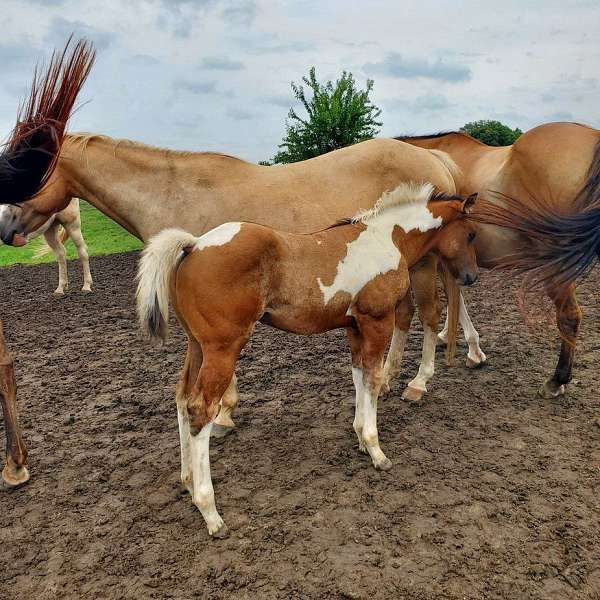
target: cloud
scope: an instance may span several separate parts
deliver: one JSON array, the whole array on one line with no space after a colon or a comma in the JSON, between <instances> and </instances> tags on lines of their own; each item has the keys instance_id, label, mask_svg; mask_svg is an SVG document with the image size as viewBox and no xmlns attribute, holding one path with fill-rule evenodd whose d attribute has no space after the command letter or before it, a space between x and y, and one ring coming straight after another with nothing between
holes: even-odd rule
<instances>
[{"instance_id":1,"label":"cloud","mask_svg":"<svg viewBox=\"0 0 600 600\"><path fill-rule=\"evenodd\" d=\"M46 40L49 45L59 48L63 46L72 33L75 39L83 37L91 41L94 45L97 51L103 51L118 38L115 32L103 31L78 20L73 21L58 17L51 22L50 27L46 36Z\"/></svg>"},{"instance_id":2,"label":"cloud","mask_svg":"<svg viewBox=\"0 0 600 600\"><path fill-rule=\"evenodd\" d=\"M253 22L257 12L257 8L256 3L252 0L238 0L236 1L228 0L228 5L221 13L226 20L236 25L248 26Z\"/></svg>"},{"instance_id":3,"label":"cloud","mask_svg":"<svg viewBox=\"0 0 600 600\"><path fill-rule=\"evenodd\" d=\"M465 66L440 59L432 63L426 59L418 58L405 58L400 54L396 52L391 52L386 55L384 59L378 62L369 62L364 65L364 71L371 75L381 75L389 77L410 79L415 78L425 78L442 81L453 82L468 81L471 77L471 72L469 68Z\"/></svg>"},{"instance_id":4,"label":"cloud","mask_svg":"<svg viewBox=\"0 0 600 600\"><path fill-rule=\"evenodd\" d=\"M180 80L175 83L175 87L177 91L178 90L192 93L193 94L211 94L216 93L216 81L192 81Z\"/></svg>"},{"instance_id":5,"label":"cloud","mask_svg":"<svg viewBox=\"0 0 600 600\"><path fill-rule=\"evenodd\" d=\"M247 110L238 108L232 108L227 111L227 113L230 117L236 120L249 120L255 118L256 114Z\"/></svg>"},{"instance_id":6,"label":"cloud","mask_svg":"<svg viewBox=\"0 0 600 600\"><path fill-rule=\"evenodd\" d=\"M208 57L203 59L201 65L203 69L208 70L237 71L245 69L244 65L241 61L233 60L223 57Z\"/></svg>"}]
</instances>

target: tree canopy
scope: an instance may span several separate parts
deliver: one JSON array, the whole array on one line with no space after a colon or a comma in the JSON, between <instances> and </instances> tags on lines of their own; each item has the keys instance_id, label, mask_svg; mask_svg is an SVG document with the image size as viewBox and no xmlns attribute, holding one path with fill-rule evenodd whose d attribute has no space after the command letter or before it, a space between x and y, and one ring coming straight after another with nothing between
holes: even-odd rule
<instances>
[{"instance_id":1,"label":"tree canopy","mask_svg":"<svg viewBox=\"0 0 600 600\"><path fill-rule=\"evenodd\" d=\"M460 129L466 133L488 145L495 146L505 146L513 144L519 136L523 133L521 129L517 128L513 129L497 120L481 120L467 123Z\"/></svg>"},{"instance_id":2,"label":"tree canopy","mask_svg":"<svg viewBox=\"0 0 600 600\"><path fill-rule=\"evenodd\" d=\"M301 103L307 115L303 118L291 107L286 124L286 134L272 162L277 163L290 163L307 159L372 138L378 133L382 123L377 120L381 113L380 109L371 103L369 96L373 88L373 81L368 79L364 90L358 89L352 73L344 71L339 79L334 84L330 81L321 84L316 77L315 68L312 66L307 77L302 78L304 85L291 84L295 98Z\"/></svg>"}]
</instances>

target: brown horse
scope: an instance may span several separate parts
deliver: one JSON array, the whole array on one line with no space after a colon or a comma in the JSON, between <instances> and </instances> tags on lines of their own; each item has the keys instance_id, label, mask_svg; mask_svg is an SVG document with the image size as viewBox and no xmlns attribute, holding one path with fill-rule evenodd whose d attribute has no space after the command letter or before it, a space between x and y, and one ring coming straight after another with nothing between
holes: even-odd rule
<instances>
[{"instance_id":1,"label":"brown horse","mask_svg":"<svg viewBox=\"0 0 600 600\"><path fill-rule=\"evenodd\" d=\"M571 379L575 347L582 316L576 297L575 281L596 263L600 249L600 131L587 126L574 123L552 123L537 127L523 134L511 147L490 147L463 133L455 132L429 136L397 138L419 147L441 150L449 154L462 171L463 177L458 181L460 194L476 192L480 195L474 217L478 220L477 254L479 265L486 267L508 267L525 274L525 289L542 289L556 305L557 325L563 342L554 375L541 386L540 394L547 398L564 394L566 385ZM466 307L462 301L460 319L472 340L478 338L466 311Z\"/></svg>"},{"instance_id":2,"label":"brown horse","mask_svg":"<svg viewBox=\"0 0 600 600\"><path fill-rule=\"evenodd\" d=\"M65 134L67 100L71 105L91 66L93 55L88 45L80 44L53 64L44 77L35 79L28 102L8 145L0 156L0 203L23 204L10 207L0 216L0 236L7 245L35 230L53 214L65 208L72 197L82 197L143 241L167 227L180 227L199 235L225 222L242 220L266 224L281 230L299 233L315 231L362 208L369 209L384 192L408 181L431 182L439 191L455 194L455 171L452 161L442 152L426 150L390 139L371 140L303 162L277 167L258 166L223 154L176 152L94 134ZM195 381L202 359L199 345L191 341L184 370L191 381ZM439 314L436 301L422 307L421 316L431 337L436 335ZM238 398L233 383L224 403L223 426L233 426L230 414ZM420 369L412 394L422 393L425 381L431 376L429 353L425 357L428 368ZM429 267L425 268L426 278L420 277L421 263L413 268L411 275L414 286L429 285ZM426 257L425 263L435 262L435 257ZM19 432L16 425L6 430Z\"/></svg>"},{"instance_id":3,"label":"brown horse","mask_svg":"<svg viewBox=\"0 0 600 600\"><path fill-rule=\"evenodd\" d=\"M205 520L210 534L221 538L227 530L216 508L210 472L209 439L221 400L232 380L237 360L258 321L289 332L308 335L345 327L352 355L352 371L356 392L354 427L360 450L369 454L376 469L388 470L392 465L379 446L377 427L377 400L383 380L383 357L394 331L395 315L410 288L409 269L429 252L437 253L460 284L469 285L478 278L474 246L475 232L465 217L473 200L434 194L432 184L403 184L381 198L372 209L315 234L287 234L262 225L246 223L226 223L198 238L182 230L167 229L151 239L140 262L137 301L141 326L150 336L164 340L167 334L169 294L188 337L201 346L204 361L194 381L183 375L178 400L183 481Z\"/></svg>"},{"instance_id":4,"label":"brown horse","mask_svg":"<svg viewBox=\"0 0 600 600\"><path fill-rule=\"evenodd\" d=\"M47 73L42 78L35 74L30 96L22 106L14 129L0 156L0 204L21 202L33 196L46 185L56 166L67 123L78 94L90 71L94 58L94 50L83 41L78 42L70 52L70 39L62 53L53 54ZM0 396L5 423L7 460L1 476L8 486L19 486L30 478L27 463L27 452L19 426L16 405L16 387L13 361L8 351L0 322ZM33 232L49 219L47 215L26 233ZM9 211L3 211L2 218L14 219ZM69 200L59 210L65 209ZM13 243L13 235L8 242Z\"/></svg>"}]
</instances>

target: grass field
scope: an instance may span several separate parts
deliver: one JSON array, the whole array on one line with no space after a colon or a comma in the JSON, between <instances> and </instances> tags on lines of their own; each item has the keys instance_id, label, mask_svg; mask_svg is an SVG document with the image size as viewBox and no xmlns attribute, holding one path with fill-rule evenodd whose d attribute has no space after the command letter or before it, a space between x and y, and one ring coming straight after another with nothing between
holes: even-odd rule
<instances>
[{"instance_id":1,"label":"grass field","mask_svg":"<svg viewBox=\"0 0 600 600\"><path fill-rule=\"evenodd\" d=\"M84 201L80 201L83 234L87 244L90 256L120 253L142 248L142 243L96 209ZM50 253L37 258L33 255L44 242L44 237L40 236L22 248L16 248L0 245L0 266L6 266L19 263L24 264L34 264L54 261L54 255ZM66 245L68 253L68 259L76 259L77 255L73 243L69 240Z\"/></svg>"}]
</instances>

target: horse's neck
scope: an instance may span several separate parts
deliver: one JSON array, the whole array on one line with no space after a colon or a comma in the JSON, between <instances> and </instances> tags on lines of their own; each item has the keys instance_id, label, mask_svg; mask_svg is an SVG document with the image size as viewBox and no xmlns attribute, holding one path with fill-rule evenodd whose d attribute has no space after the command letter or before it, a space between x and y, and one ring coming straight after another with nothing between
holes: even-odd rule
<instances>
[{"instance_id":1,"label":"horse's neck","mask_svg":"<svg viewBox=\"0 0 600 600\"><path fill-rule=\"evenodd\" d=\"M161 229L170 226L182 226L199 233L203 231L207 217L211 210L209 194L204 193L213 186L215 158L210 155L177 153L116 140L102 136L68 136L62 148L60 165L67 182L67 191L70 195L85 199L137 237L145 241ZM192 212L189 208L190 197L198 200Z\"/></svg>"}]
</instances>

